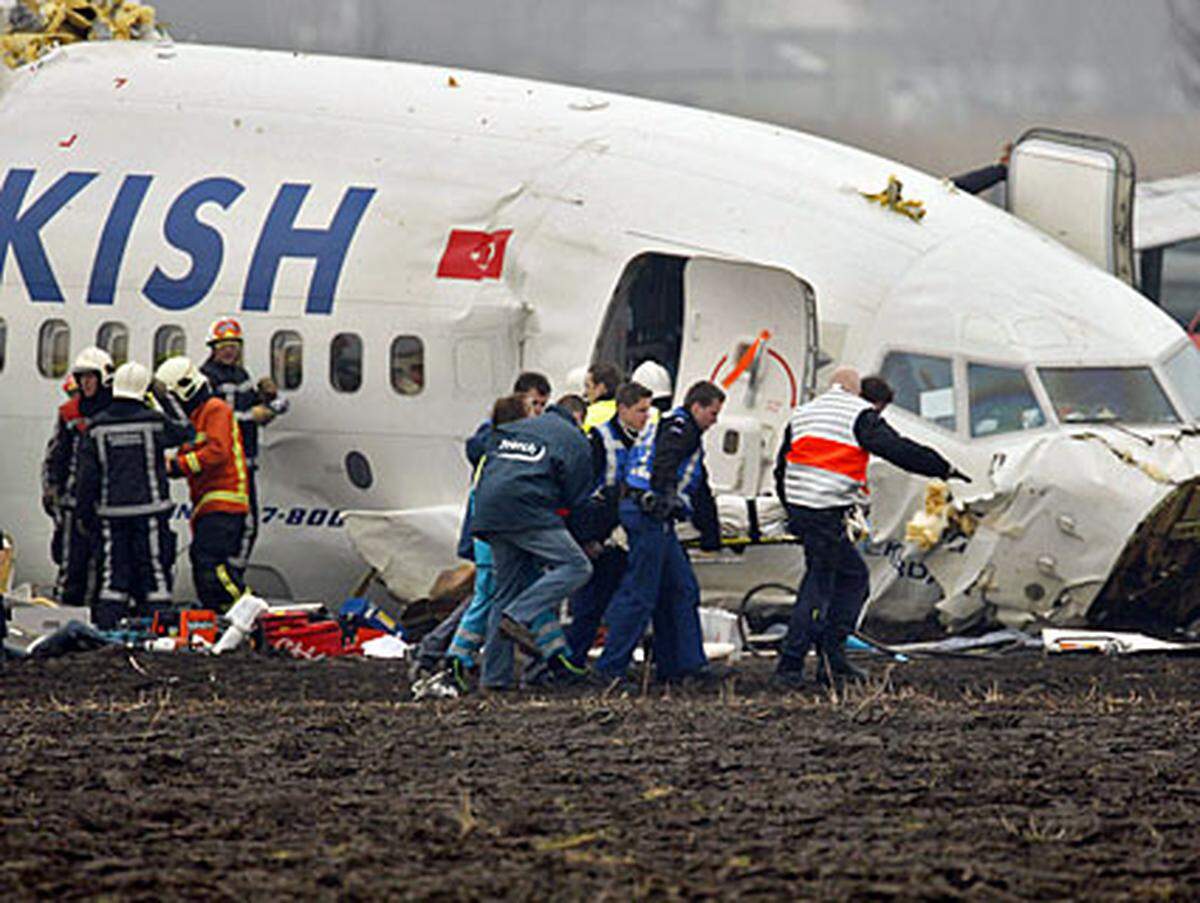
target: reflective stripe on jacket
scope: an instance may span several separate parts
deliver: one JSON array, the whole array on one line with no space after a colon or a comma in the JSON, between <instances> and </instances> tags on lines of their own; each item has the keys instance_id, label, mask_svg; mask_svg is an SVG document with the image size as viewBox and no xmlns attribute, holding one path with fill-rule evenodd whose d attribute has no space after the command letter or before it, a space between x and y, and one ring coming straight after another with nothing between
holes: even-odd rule
<instances>
[{"instance_id":1,"label":"reflective stripe on jacket","mask_svg":"<svg viewBox=\"0 0 1200 903\"><path fill-rule=\"evenodd\" d=\"M247 513L249 509L247 482L247 466L239 429L230 406L220 398L210 397L191 412L190 418L196 431L196 440L181 447L176 460L183 473L187 475L193 508L193 520L202 514L212 512Z\"/></svg>"},{"instance_id":2,"label":"reflective stripe on jacket","mask_svg":"<svg viewBox=\"0 0 1200 903\"><path fill-rule=\"evenodd\" d=\"M787 505L817 509L847 506L865 501L869 453L859 445L854 428L856 420L864 411L872 409L872 404L836 386L817 398L794 409L789 422L792 443L787 453L784 485Z\"/></svg>"},{"instance_id":3,"label":"reflective stripe on jacket","mask_svg":"<svg viewBox=\"0 0 1200 903\"><path fill-rule=\"evenodd\" d=\"M656 444L661 433L674 418L690 418L686 410L681 407L673 410L662 418L658 425L649 424L630 451L625 482L631 488L643 491L650 490L655 460ZM686 512L690 515L692 509L690 495L698 489L699 485L705 478L703 444L697 443L696 449L679 463L675 476L675 490L682 500Z\"/></svg>"}]
</instances>

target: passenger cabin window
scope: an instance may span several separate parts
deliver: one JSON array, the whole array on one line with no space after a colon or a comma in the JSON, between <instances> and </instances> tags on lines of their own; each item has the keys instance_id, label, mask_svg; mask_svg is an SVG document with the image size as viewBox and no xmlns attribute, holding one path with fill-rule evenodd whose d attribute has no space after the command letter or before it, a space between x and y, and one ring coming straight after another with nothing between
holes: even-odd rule
<instances>
[{"instance_id":1,"label":"passenger cabin window","mask_svg":"<svg viewBox=\"0 0 1200 903\"><path fill-rule=\"evenodd\" d=\"M1193 421L1200 420L1200 351L1190 342L1167 359L1164 366L1168 378L1183 401L1188 417Z\"/></svg>"},{"instance_id":2,"label":"passenger cabin window","mask_svg":"<svg viewBox=\"0 0 1200 903\"><path fill-rule=\"evenodd\" d=\"M116 322L109 322L101 325L97 333L96 345L106 351L112 359L114 367L119 367L129 360L129 331L124 324Z\"/></svg>"},{"instance_id":3,"label":"passenger cabin window","mask_svg":"<svg viewBox=\"0 0 1200 903\"><path fill-rule=\"evenodd\" d=\"M271 340L271 372L272 378L280 389L295 390L301 386L303 375L303 340L299 333L291 330L283 330L275 332Z\"/></svg>"},{"instance_id":4,"label":"passenger cabin window","mask_svg":"<svg viewBox=\"0 0 1200 903\"><path fill-rule=\"evenodd\" d=\"M7 330L6 321L0 317L0 372L4 371L6 356L6 348Z\"/></svg>"},{"instance_id":5,"label":"passenger cabin window","mask_svg":"<svg viewBox=\"0 0 1200 903\"><path fill-rule=\"evenodd\" d=\"M362 380L363 345L360 336L352 333L339 333L332 339L330 350L330 382L334 389L340 392L355 392L360 388Z\"/></svg>"},{"instance_id":6,"label":"passenger cabin window","mask_svg":"<svg viewBox=\"0 0 1200 903\"><path fill-rule=\"evenodd\" d=\"M885 359L881 372L895 393L894 404L950 431L956 430L956 405L954 391L952 361L948 358L902 352L891 352Z\"/></svg>"},{"instance_id":7,"label":"passenger cabin window","mask_svg":"<svg viewBox=\"0 0 1200 903\"><path fill-rule=\"evenodd\" d=\"M1134 424L1177 423L1179 418L1149 367L1043 367L1038 372L1053 405L1057 417L1064 424L1122 422Z\"/></svg>"},{"instance_id":8,"label":"passenger cabin window","mask_svg":"<svg viewBox=\"0 0 1200 903\"><path fill-rule=\"evenodd\" d=\"M167 359L186 354L186 335L181 327L174 325L165 325L155 331L153 341L153 358L155 371Z\"/></svg>"},{"instance_id":9,"label":"passenger cabin window","mask_svg":"<svg viewBox=\"0 0 1200 903\"><path fill-rule=\"evenodd\" d=\"M55 379L63 377L68 371L70 350L70 330L66 321L59 319L52 319L44 322L39 330L38 353L38 369L42 376Z\"/></svg>"},{"instance_id":10,"label":"passenger cabin window","mask_svg":"<svg viewBox=\"0 0 1200 903\"><path fill-rule=\"evenodd\" d=\"M1023 371L1018 368L994 366L970 363L968 367L968 382L971 436L979 437L1038 428L1045 424L1045 418Z\"/></svg>"},{"instance_id":11,"label":"passenger cabin window","mask_svg":"<svg viewBox=\"0 0 1200 903\"><path fill-rule=\"evenodd\" d=\"M424 387L425 381L423 341L418 337L408 335L396 337L391 344L390 357L390 378L393 389L399 394L411 396L420 394Z\"/></svg>"}]
</instances>

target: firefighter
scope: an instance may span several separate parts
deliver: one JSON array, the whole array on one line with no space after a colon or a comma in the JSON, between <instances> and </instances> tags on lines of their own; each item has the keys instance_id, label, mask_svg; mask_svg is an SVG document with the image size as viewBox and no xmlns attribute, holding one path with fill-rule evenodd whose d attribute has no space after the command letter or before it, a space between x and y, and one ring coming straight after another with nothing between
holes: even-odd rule
<instances>
[{"instance_id":1,"label":"firefighter","mask_svg":"<svg viewBox=\"0 0 1200 903\"><path fill-rule=\"evenodd\" d=\"M616 413L617 403L614 396L622 380L621 371L614 365L609 363L595 363L588 368L585 378L585 395L588 405L583 424L584 431L589 433L593 428L609 421Z\"/></svg>"},{"instance_id":2,"label":"firefighter","mask_svg":"<svg viewBox=\"0 0 1200 903\"><path fill-rule=\"evenodd\" d=\"M615 394L616 409L612 417L589 431L596 485L592 499L578 518L572 532L593 561L593 577L570 598L571 623L565 632L568 645L572 651L572 661L579 667L586 666L588 653L594 641L605 612L626 570L627 551L611 541L612 534L619 525L619 502L628 468L628 461L633 447L646 428L651 410L651 390L635 382L620 385Z\"/></svg>"},{"instance_id":3,"label":"firefighter","mask_svg":"<svg viewBox=\"0 0 1200 903\"><path fill-rule=\"evenodd\" d=\"M242 445L246 461L249 507L240 551L236 559L237 567L246 568L257 537L258 529L257 462L259 446L259 428L268 425L277 415L278 389L271 377L264 377L256 383L243 365L244 337L240 322L231 316L215 320L210 326L207 338L210 355L199 370L207 379L213 394L222 399L232 408L242 437Z\"/></svg>"},{"instance_id":4,"label":"firefighter","mask_svg":"<svg viewBox=\"0 0 1200 903\"><path fill-rule=\"evenodd\" d=\"M817 674L821 683L861 680L865 674L846 659L843 643L856 624L858 613L868 594L869 574L863 559L847 534L846 519L855 506L865 504L867 469L871 453L908 472L931 477L967 479L936 451L899 435L879 416L893 397L889 386L877 376L862 380L854 369L842 366L833 372L829 391L793 409L779 449L774 472L777 497L785 504L790 532L803 541L806 569L798 590L772 683L786 689L802 688L805 657L814 644L820 657Z\"/></svg>"},{"instance_id":5,"label":"firefighter","mask_svg":"<svg viewBox=\"0 0 1200 903\"><path fill-rule=\"evenodd\" d=\"M172 508L166 472L165 450L191 440L194 434L189 424L171 420L147 404L147 392L152 378L147 368L131 361L118 368L113 378L112 403L93 419L80 447L78 516L100 540L100 582L98 598L93 607L93 623L101 629L115 629L123 617L151 617L156 609L170 605L176 541L168 519Z\"/></svg>"},{"instance_id":6,"label":"firefighter","mask_svg":"<svg viewBox=\"0 0 1200 903\"><path fill-rule=\"evenodd\" d=\"M249 509L247 468L239 429L230 406L212 393L206 379L187 357L173 357L159 367L156 377L183 408L195 430L195 440L184 445L168 461L169 477L187 477L192 507L192 537L189 554L196 591L203 608L224 612L245 592L244 569L240 564L246 517Z\"/></svg>"},{"instance_id":7,"label":"firefighter","mask_svg":"<svg viewBox=\"0 0 1200 903\"><path fill-rule=\"evenodd\" d=\"M647 627L653 622L656 672L661 681L708 680L721 675L709 666L704 653L698 612L699 588L689 560L675 533L675 521L689 518L699 531L703 551L720 550L719 522L704 463L702 434L716 422L725 399L724 392L708 380L691 385L681 406L664 415L656 428L645 430L630 454L619 516L630 545L627 570L607 610L608 635L594 674L603 682L622 678Z\"/></svg>"},{"instance_id":8,"label":"firefighter","mask_svg":"<svg viewBox=\"0 0 1200 903\"><path fill-rule=\"evenodd\" d=\"M56 522L51 556L59 568L55 594L62 605L87 606L94 597L98 582L95 568L98 537L88 532L76 515L76 498L79 446L91 420L107 407L111 400L112 360L101 348L89 347L80 352L71 369L71 375L78 391L59 407L55 431L46 451L42 469L43 508Z\"/></svg>"}]
</instances>

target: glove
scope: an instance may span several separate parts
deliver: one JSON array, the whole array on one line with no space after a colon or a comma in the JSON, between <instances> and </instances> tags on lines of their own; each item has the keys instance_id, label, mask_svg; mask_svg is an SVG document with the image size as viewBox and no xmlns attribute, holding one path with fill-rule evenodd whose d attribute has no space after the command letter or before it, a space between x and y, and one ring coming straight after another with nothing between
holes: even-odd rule
<instances>
[{"instance_id":1,"label":"glove","mask_svg":"<svg viewBox=\"0 0 1200 903\"><path fill-rule=\"evenodd\" d=\"M259 396L263 403L268 403L275 399L278 395L278 387L274 380L269 376L264 376L257 382L257 389Z\"/></svg>"},{"instance_id":2,"label":"glove","mask_svg":"<svg viewBox=\"0 0 1200 903\"><path fill-rule=\"evenodd\" d=\"M699 547L702 552L720 552L723 547L721 543L721 539L719 535L713 536L701 535Z\"/></svg>"},{"instance_id":3,"label":"glove","mask_svg":"<svg viewBox=\"0 0 1200 903\"><path fill-rule=\"evenodd\" d=\"M958 480L968 484L973 482L969 476L955 468L952 467L950 472L947 477L947 480Z\"/></svg>"},{"instance_id":4,"label":"glove","mask_svg":"<svg viewBox=\"0 0 1200 903\"><path fill-rule=\"evenodd\" d=\"M42 494L42 504L44 512L51 518L55 518L58 513L58 497L56 492L52 490L48 490Z\"/></svg>"},{"instance_id":5,"label":"glove","mask_svg":"<svg viewBox=\"0 0 1200 903\"><path fill-rule=\"evenodd\" d=\"M276 414L268 405L264 404L254 406L250 410L250 414L255 423L264 426L268 424L275 418Z\"/></svg>"},{"instance_id":6,"label":"glove","mask_svg":"<svg viewBox=\"0 0 1200 903\"><path fill-rule=\"evenodd\" d=\"M169 477L176 478L183 476L183 472L176 458L168 456L166 460L166 470Z\"/></svg>"}]
</instances>

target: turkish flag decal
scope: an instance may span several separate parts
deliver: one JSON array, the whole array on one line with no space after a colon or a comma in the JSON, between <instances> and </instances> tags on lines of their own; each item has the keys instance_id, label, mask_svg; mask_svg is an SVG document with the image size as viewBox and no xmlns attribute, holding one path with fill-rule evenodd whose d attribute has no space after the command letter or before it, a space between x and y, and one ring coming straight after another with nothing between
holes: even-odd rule
<instances>
[{"instance_id":1,"label":"turkish flag decal","mask_svg":"<svg viewBox=\"0 0 1200 903\"><path fill-rule=\"evenodd\" d=\"M438 267L437 274L439 278L478 280L487 279L500 279L502 272L505 252L512 230L501 230L491 233L479 231L452 229Z\"/></svg>"}]
</instances>

